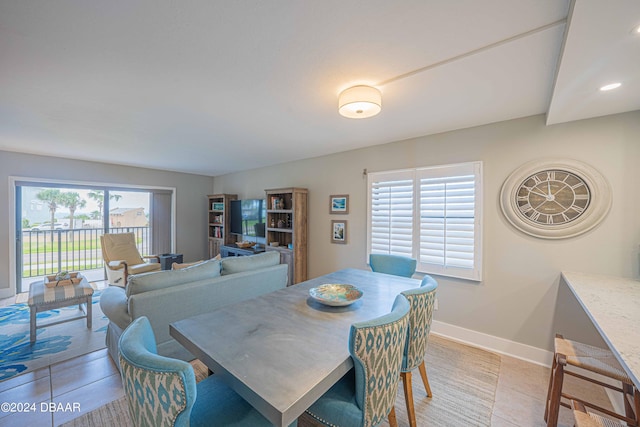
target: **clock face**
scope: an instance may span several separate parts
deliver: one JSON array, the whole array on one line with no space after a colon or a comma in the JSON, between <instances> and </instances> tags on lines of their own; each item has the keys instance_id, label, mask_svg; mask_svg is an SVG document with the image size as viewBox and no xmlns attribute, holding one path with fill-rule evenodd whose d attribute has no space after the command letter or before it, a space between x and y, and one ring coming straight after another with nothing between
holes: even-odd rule
<instances>
[{"instance_id":1,"label":"clock face","mask_svg":"<svg viewBox=\"0 0 640 427\"><path fill-rule=\"evenodd\" d=\"M591 192L585 180L574 173L558 169L548 169L539 171L527 177L519 186L515 195L515 203L518 209L518 213L526 220L536 224L550 226L568 224L578 219L588 209L591 199Z\"/></svg>"},{"instance_id":2,"label":"clock face","mask_svg":"<svg viewBox=\"0 0 640 427\"><path fill-rule=\"evenodd\" d=\"M592 167L579 161L567 159L541 159L528 162L513 171L505 181L500 192L500 205L506 219L518 230L535 237L547 239L559 239L573 237L591 230L605 218L611 206L611 190L605 177Z\"/></svg>"}]
</instances>

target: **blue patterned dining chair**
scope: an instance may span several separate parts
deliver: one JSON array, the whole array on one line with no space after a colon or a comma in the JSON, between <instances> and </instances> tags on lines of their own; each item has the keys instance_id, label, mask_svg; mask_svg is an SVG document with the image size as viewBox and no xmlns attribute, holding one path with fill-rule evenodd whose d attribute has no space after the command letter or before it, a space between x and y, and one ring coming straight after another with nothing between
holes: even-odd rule
<instances>
[{"instance_id":1,"label":"blue patterned dining chair","mask_svg":"<svg viewBox=\"0 0 640 427\"><path fill-rule=\"evenodd\" d=\"M406 341L409 310L409 303L403 295L397 295L390 313L369 321L356 323L351 326L349 341L349 349L355 368L351 370L329 390L307 409L306 413L316 421L326 426L341 427L373 427L378 425L388 417L390 426L397 427L394 404L397 394L404 346Z\"/></svg>"},{"instance_id":2,"label":"blue patterned dining chair","mask_svg":"<svg viewBox=\"0 0 640 427\"><path fill-rule=\"evenodd\" d=\"M438 284L431 276L425 275L419 288L401 292L409 301L411 307L409 318L408 336L403 358L401 373L407 410L410 426L415 427L416 423L412 385L412 371L418 368L428 397L432 396L424 361L432 319L436 291Z\"/></svg>"},{"instance_id":3,"label":"blue patterned dining chair","mask_svg":"<svg viewBox=\"0 0 640 427\"><path fill-rule=\"evenodd\" d=\"M195 376L192 366L187 362L157 355L154 334L148 319L143 316L133 321L121 335L119 347L121 374L126 397L133 425L154 427L169 426L246 426L250 427L265 426L272 427L271 423L258 412L254 408L214 375L210 376L196 384ZM296 420L291 426L298 425Z\"/></svg>"},{"instance_id":4,"label":"blue patterned dining chair","mask_svg":"<svg viewBox=\"0 0 640 427\"><path fill-rule=\"evenodd\" d=\"M373 272L377 272L395 275L405 277L412 277L416 270L417 260L412 258L397 255L381 254L370 254L369 260L369 264Z\"/></svg>"}]
</instances>

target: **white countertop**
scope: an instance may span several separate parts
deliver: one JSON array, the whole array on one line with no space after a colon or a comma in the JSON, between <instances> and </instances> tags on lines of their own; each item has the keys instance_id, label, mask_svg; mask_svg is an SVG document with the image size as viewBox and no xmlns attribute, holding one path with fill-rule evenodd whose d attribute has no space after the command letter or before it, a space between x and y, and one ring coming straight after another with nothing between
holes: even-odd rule
<instances>
[{"instance_id":1,"label":"white countertop","mask_svg":"<svg viewBox=\"0 0 640 427\"><path fill-rule=\"evenodd\" d=\"M562 277L586 312L604 339L634 383L636 387L640 389L640 281L620 277L568 272L563 272Z\"/></svg>"}]
</instances>

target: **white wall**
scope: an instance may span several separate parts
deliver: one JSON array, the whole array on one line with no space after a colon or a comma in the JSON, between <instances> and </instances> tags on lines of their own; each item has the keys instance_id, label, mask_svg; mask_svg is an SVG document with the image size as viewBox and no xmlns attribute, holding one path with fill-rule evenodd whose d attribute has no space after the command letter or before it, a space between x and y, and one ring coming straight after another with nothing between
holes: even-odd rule
<instances>
[{"instance_id":1,"label":"white wall","mask_svg":"<svg viewBox=\"0 0 640 427\"><path fill-rule=\"evenodd\" d=\"M264 197L263 189L296 186L309 188L309 276L313 277L346 267L366 268L366 180L362 170L376 171L482 160L484 164L484 279L481 283L437 277L439 308L434 320L542 349L551 349L553 333L571 331L574 337L597 343L597 334L574 300L559 287L560 272L564 270L639 277L640 211L640 166L640 111L546 127L541 115L423 137L245 172L215 177L214 193L236 193L241 198ZM502 183L512 171L527 161L544 157L576 159L592 165L608 178L613 192L613 206L606 219L597 227L584 235L560 241L543 240L524 235L508 224L499 208L499 194ZM348 245L330 244L330 219L348 219ZM350 194L349 214L345 216L328 215L328 202L330 194Z\"/></svg>"},{"instance_id":2,"label":"white wall","mask_svg":"<svg viewBox=\"0 0 640 427\"><path fill-rule=\"evenodd\" d=\"M10 269L15 267L10 265L9 254L13 243L11 239L11 229L14 225L11 221L13 207L10 203L10 192L9 177L14 176L52 180L97 182L104 183L176 188L176 251L183 254L186 261L206 258L208 252L207 234L206 195L210 192L213 180L211 177L99 163L0 151L0 216L0 242L4 242L0 247L0 294L6 293L10 285Z\"/></svg>"}]
</instances>

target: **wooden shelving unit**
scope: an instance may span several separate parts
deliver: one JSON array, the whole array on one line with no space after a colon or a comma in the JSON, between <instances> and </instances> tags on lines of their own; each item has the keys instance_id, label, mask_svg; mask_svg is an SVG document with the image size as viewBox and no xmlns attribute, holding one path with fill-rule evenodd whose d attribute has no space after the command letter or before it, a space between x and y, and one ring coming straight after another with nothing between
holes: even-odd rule
<instances>
[{"instance_id":1,"label":"wooden shelving unit","mask_svg":"<svg viewBox=\"0 0 640 427\"><path fill-rule=\"evenodd\" d=\"M286 188L282 189L265 189L267 206L266 231L266 250L280 252L281 262L289 265L289 285L296 284L307 280L307 208L308 190L303 188Z\"/></svg>"},{"instance_id":2,"label":"wooden shelving unit","mask_svg":"<svg viewBox=\"0 0 640 427\"><path fill-rule=\"evenodd\" d=\"M237 200L237 195L227 194L208 195L208 230L209 252L209 259L217 256L220 252L220 246L225 245L234 244L237 237L229 232L230 222L230 200Z\"/></svg>"}]
</instances>

